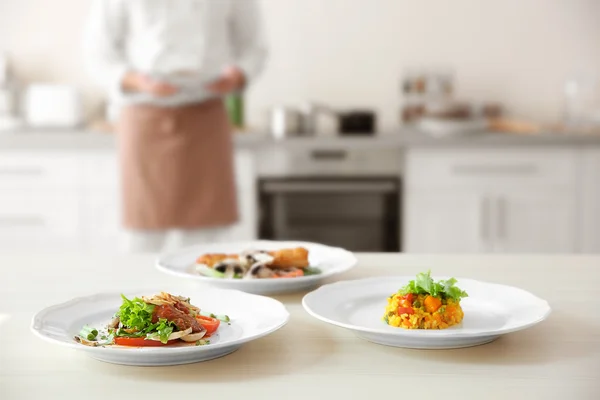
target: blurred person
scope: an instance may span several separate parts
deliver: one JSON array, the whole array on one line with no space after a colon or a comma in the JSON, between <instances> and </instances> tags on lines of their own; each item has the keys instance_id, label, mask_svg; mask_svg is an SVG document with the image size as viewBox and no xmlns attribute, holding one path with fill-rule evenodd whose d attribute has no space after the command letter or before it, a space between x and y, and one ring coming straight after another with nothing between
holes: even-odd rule
<instances>
[{"instance_id":1,"label":"blurred person","mask_svg":"<svg viewBox=\"0 0 600 400\"><path fill-rule=\"evenodd\" d=\"M267 52L257 0L94 0L86 27L85 44L86 62L91 72L106 89L111 107L115 113L121 180L122 223L128 234L128 248L133 251L159 251L163 249L173 231L181 235L179 245L226 238L227 227L235 223L238 218L234 171L232 133L222 96L244 89L262 70Z\"/></svg>"}]
</instances>

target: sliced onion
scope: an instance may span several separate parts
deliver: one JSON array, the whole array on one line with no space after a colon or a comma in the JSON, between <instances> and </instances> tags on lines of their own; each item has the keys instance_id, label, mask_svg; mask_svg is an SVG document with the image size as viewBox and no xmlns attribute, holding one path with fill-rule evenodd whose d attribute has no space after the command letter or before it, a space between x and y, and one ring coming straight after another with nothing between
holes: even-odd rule
<instances>
[{"instance_id":1,"label":"sliced onion","mask_svg":"<svg viewBox=\"0 0 600 400\"><path fill-rule=\"evenodd\" d=\"M164 305L172 305L175 303L172 301L170 301L162 299L154 298L142 297L142 299L145 303L159 306Z\"/></svg>"},{"instance_id":2,"label":"sliced onion","mask_svg":"<svg viewBox=\"0 0 600 400\"><path fill-rule=\"evenodd\" d=\"M198 333L186 335L186 336L181 337L181 341L182 340L186 342L195 342L201 339L205 336L206 332L206 329L203 329L203 331Z\"/></svg>"},{"instance_id":3,"label":"sliced onion","mask_svg":"<svg viewBox=\"0 0 600 400\"><path fill-rule=\"evenodd\" d=\"M169 341L171 340L180 339L184 336L188 335L193 332L191 327L183 331L173 332L175 333L170 334L167 340ZM147 339L151 340L160 341L160 336L158 335L153 335L155 336L147 337Z\"/></svg>"}]
</instances>

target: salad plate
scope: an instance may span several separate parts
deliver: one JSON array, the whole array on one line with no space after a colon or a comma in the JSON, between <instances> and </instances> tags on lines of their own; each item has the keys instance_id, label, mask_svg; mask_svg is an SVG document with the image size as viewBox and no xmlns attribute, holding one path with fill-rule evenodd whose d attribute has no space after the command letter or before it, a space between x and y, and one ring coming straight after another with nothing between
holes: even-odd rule
<instances>
[{"instance_id":1,"label":"salad plate","mask_svg":"<svg viewBox=\"0 0 600 400\"><path fill-rule=\"evenodd\" d=\"M75 299L43 309L32 318L31 329L35 335L54 344L83 352L95 359L110 363L140 366L162 366L195 363L229 355L246 343L274 332L286 325L289 319L289 314L284 305L274 299L233 290L208 288L201 290L169 291L149 290L121 293L101 293ZM216 325L196 324L200 320L219 321ZM210 337L206 333L205 325L209 329ZM183 326L187 320L191 320L189 325Z\"/></svg>"},{"instance_id":2,"label":"salad plate","mask_svg":"<svg viewBox=\"0 0 600 400\"><path fill-rule=\"evenodd\" d=\"M240 290L245 292L264 295L268 294L292 292L312 289L319 285L326 279L349 270L356 265L357 259L352 253L344 249L315 243L296 241L274 241L261 240L257 241L205 244L180 249L160 256L156 262L156 267L162 272L215 287Z\"/></svg>"},{"instance_id":3,"label":"salad plate","mask_svg":"<svg viewBox=\"0 0 600 400\"><path fill-rule=\"evenodd\" d=\"M456 283L461 289L454 289L462 309L458 313L456 305L452 305L456 325L450 326L440 329L435 320L441 320L443 316L435 316L436 312L428 313L424 305L414 303L408 308L390 309L394 297L413 296L407 288L411 288L411 281L415 277L389 276L339 282L322 286L304 297L302 303L305 310L312 316L324 322L353 331L359 338L378 344L397 347L420 349L445 349L467 347L488 343L493 341L502 335L532 327L546 319L552 310L547 302L526 291L519 288L469 279L457 278ZM415 296L428 296L425 290L416 287ZM449 283L447 287L453 284L455 278L439 277ZM445 305L440 308L439 312L447 313ZM413 327L407 330L400 326ZM454 304L451 299L448 304ZM422 316L418 316L420 309Z\"/></svg>"}]
</instances>

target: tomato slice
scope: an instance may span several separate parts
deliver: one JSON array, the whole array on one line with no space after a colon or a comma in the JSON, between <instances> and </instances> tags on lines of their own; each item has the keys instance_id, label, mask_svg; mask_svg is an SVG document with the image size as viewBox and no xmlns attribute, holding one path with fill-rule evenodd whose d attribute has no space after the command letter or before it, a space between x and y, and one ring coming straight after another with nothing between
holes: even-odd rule
<instances>
[{"instance_id":1,"label":"tomato slice","mask_svg":"<svg viewBox=\"0 0 600 400\"><path fill-rule=\"evenodd\" d=\"M397 315L408 314L414 314L414 312L413 308L403 307L399 307L397 310Z\"/></svg>"},{"instance_id":2,"label":"tomato slice","mask_svg":"<svg viewBox=\"0 0 600 400\"><path fill-rule=\"evenodd\" d=\"M206 336L209 336L213 334L218 328L220 324L220 320L206 316L197 315L196 318L199 323L206 329Z\"/></svg>"},{"instance_id":3,"label":"tomato slice","mask_svg":"<svg viewBox=\"0 0 600 400\"><path fill-rule=\"evenodd\" d=\"M117 345L136 347L164 346L173 344L179 341L178 339L169 341L165 344L159 341L152 340L148 340L142 337L140 338L118 337L115 337L113 342Z\"/></svg>"}]
</instances>

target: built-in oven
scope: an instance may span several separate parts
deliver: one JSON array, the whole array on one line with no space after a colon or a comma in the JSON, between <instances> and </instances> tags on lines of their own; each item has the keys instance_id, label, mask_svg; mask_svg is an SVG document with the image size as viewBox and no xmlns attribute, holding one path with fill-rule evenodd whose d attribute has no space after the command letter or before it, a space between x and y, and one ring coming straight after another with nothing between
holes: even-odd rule
<instances>
[{"instance_id":1,"label":"built-in oven","mask_svg":"<svg viewBox=\"0 0 600 400\"><path fill-rule=\"evenodd\" d=\"M266 177L259 180L260 227L260 238L276 240L300 240L320 243L359 252L397 252L401 250L401 223L400 219L401 195L401 179L399 175L366 175L348 176L311 174L310 176L292 176Z\"/></svg>"}]
</instances>

